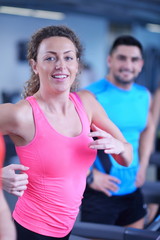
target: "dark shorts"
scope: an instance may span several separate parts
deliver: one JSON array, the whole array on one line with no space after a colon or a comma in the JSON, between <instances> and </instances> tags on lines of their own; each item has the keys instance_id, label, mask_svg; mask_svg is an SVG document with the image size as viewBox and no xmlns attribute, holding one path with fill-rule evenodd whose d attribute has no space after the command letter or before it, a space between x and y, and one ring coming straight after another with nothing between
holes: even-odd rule
<instances>
[{"instance_id":1,"label":"dark shorts","mask_svg":"<svg viewBox=\"0 0 160 240\"><path fill-rule=\"evenodd\" d=\"M140 189L138 189L133 193L121 196L114 196L108 197L103 193L99 191L96 191L88 187L87 186L86 192L85 190L84 197L82 202L81 211L81 221L86 222L87 222L116 225L121 226L125 226L133 223L141 219L142 218L146 215L146 210L145 205L143 200L143 196Z\"/></svg>"},{"instance_id":2,"label":"dark shorts","mask_svg":"<svg viewBox=\"0 0 160 240\"><path fill-rule=\"evenodd\" d=\"M70 232L67 236L60 238L58 238L46 236L39 234L38 234L27 229L23 227L15 221L14 220L17 232L17 240L68 240L70 235Z\"/></svg>"}]
</instances>

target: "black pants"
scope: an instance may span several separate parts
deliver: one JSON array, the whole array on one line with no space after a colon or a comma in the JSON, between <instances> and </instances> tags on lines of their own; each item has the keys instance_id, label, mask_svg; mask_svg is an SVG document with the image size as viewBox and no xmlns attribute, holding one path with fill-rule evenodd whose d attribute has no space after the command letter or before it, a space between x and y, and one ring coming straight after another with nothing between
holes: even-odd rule
<instances>
[{"instance_id":1,"label":"black pants","mask_svg":"<svg viewBox=\"0 0 160 240\"><path fill-rule=\"evenodd\" d=\"M70 235L70 232L67 236L60 238L58 238L46 236L39 234L38 234L27 229L23 227L15 221L14 220L17 232L17 240L68 240Z\"/></svg>"},{"instance_id":2,"label":"black pants","mask_svg":"<svg viewBox=\"0 0 160 240\"><path fill-rule=\"evenodd\" d=\"M144 204L143 196L140 189L137 189L135 192L128 194L120 196L113 196L109 197L107 196L102 192L94 190L91 188L87 186L86 190L85 191L84 196L81 207L81 221L86 222L88 222L106 224L121 226L125 226L133 223L139 220L145 216L146 214L146 208Z\"/></svg>"}]
</instances>

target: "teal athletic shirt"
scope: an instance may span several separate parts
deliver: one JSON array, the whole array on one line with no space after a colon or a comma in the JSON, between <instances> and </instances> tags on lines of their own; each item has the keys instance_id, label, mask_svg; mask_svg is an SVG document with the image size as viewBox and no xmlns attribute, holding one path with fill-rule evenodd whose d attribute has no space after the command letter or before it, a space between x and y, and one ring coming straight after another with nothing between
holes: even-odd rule
<instances>
[{"instance_id":1,"label":"teal athletic shirt","mask_svg":"<svg viewBox=\"0 0 160 240\"><path fill-rule=\"evenodd\" d=\"M101 79L100 81L95 82L87 87L86 89L93 93L98 101L104 108L108 116L115 124L121 131L128 142L132 144L133 148L133 161L129 167L125 167L120 165L113 159L111 155L104 154L102 150L99 151L93 166L103 173L107 173L120 179L121 183L119 184L119 188L117 192L112 192L112 195L122 195L131 193L136 190L135 182L138 169L139 165L139 157L138 150L140 135L146 126L150 103L150 94L148 90L143 86L134 83L130 90L124 90L114 85L105 79Z\"/></svg>"}]
</instances>

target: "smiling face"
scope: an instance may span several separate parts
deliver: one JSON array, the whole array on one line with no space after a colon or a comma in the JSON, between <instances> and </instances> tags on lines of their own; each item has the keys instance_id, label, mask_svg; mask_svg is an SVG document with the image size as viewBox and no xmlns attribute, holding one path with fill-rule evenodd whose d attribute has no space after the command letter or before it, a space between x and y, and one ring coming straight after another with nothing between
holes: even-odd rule
<instances>
[{"instance_id":1,"label":"smiling face","mask_svg":"<svg viewBox=\"0 0 160 240\"><path fill-rule=\"evenodd\" d=\"M138 76L142 69L143 65L143 61L141 53L138 47L136 46L132 46L120 45L115 49L109 57L108 60L109 69L110 69L108 77L111 82L120 87L125 88L129 88L137 76Z\"/></svg>"},{"instance_id":2,"label":"smiling face","mask_svg":"<svg viewBox=\"0 0 160 240\"><path fill-rule=\"evenodd\" d=\"M72 41L65 37L51 37L44 39L40 44L38 49L37 60L38 61L36 61L32 59L31 62L32 68L35 73L39 75L40 83L40 90L47 91L48 93L51 92L57 92L70 91L71 86L73 83L75 79L78 72L78 68L79 64L78 62L76 48Z\"/></svg>"}]
</instances>

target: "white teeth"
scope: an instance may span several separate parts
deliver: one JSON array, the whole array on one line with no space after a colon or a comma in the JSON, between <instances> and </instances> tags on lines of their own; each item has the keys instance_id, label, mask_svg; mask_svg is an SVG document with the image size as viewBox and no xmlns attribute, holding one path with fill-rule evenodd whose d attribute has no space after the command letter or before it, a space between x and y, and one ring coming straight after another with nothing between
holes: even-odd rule
<instances>
[{"instance_id":1,"label":"white teeth","mask_svg":"<svg viewBox=\"0 0 160 240\"><path fill-rule=\"evenodd\" d=\"M54 78L60 78L58 79L63 78L68 77L65 75L54 75Z\"/></svg>"},{"instance_id":2,"label":"white teeth","mask_svg":"<svg viewBox=\"0 0 160 240\"><path fill-rule=\"evenodd\" d=\"M129 70L121 70L121 72L131 73L131 71Z\"/></svg>"}]
</instances>

